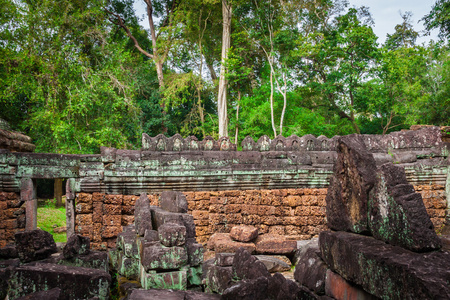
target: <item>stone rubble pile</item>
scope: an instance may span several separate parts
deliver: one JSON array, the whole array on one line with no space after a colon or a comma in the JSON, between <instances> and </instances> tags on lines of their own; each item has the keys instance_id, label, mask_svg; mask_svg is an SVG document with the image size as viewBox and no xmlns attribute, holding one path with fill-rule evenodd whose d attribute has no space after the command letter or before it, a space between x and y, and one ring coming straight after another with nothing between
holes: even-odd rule
<instances>
[{"instance_id":1,"label":"stone rubble pile","mask_svg":"<svg viewBox=\"0 0 450 300\"><path fill-rule=\"evenodd\" d=\"M441 249L441 243L427 214L421 195L415 192L413 186L407 183L404 169L390 163L377 166L373 157L368 151L361 136L351 135L339 139L337 147L338 155L326 200L327 204L327 221L331 231L320 232L318 243L310 242L296 256L295 280L310 291L315 298L330 297L337 299L373 299L377 298L390 299L450 299L450 253Z\"/></svg>"},{"instance_id":2,"label":"stone rubble pile","mask_svg":"<svg viewBox=\"0 0 450 300\"><path fill-rule=\"evenodd\" d=\"M143 289L162 289L185 290L202 284L203 246L195 241L195 227L193 217L187 213L187 202L185 196L179 192L162 192L160 198L160 206L150 206L149 200L146 194L142 194L135 206L135 223L124 228L123 232L118 235L117 244L117 249L110 251L113 265L118 270L119 275L131 280L137 280L141 285Z\"/></svg>"},{"instance_id":3,"label":"stone rubble pile","mask_svg":"<svg viewBox=\"0 0 450 300\"><path fill-rule=\"evenodd\" d=\"M88 238L77 235L72 235L65 246L62 253L57 253L57 247L50 233L39 229L19 232L15 234L15 243L0 249L0 299L7 297L11 299L76 299L108 299L111 280L109 273L107 253L89 250L90 242Z\"/></svg>"}]
</instances>

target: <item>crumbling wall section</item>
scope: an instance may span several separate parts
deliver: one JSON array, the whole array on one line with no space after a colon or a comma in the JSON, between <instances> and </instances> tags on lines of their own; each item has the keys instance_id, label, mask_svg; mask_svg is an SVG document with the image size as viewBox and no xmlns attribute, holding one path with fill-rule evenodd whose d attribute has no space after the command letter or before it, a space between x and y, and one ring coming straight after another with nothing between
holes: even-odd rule
<instances>
[{"instance_id":1,"label":"crumbling wall section","mask_svg":"<svg viewBox=\"0 0 450 300\"><path fill-rule=\"evenodd\" d=\"M325 207L326 187L317 189L244 190L216 191L184 192L188 203L189 214L193 215L196 228L196 237L199 242L205 245L211 235L218 232L227 233L236 225L252 225L258 228L260 233L280 234L296 240L306 240L318 235L321 231L326 230ZM93 249L105 249L114 247L117 235L122 232L122 228L134 222L134 205L139 196L129 195L108 195L100 193L78 193L76 199L76 233L90 237ZM441 229L448 212L444 186L438 185L421 185L414 188L422 195L425 206L437 232ZM148 195L151 205L158 205L159 193Z\"/></svg>"},{"instance_id":2,"label":"crumbling wall section","mask_svg":"<svg viewBox=\"0 0 450 300\"><path fill-rule=\"evenodd\" d=\"M17 231L24 230L26 221L25 214L25 209L23 203L20 199L19 193L11 192L0 192L0 249L10 243L14 243L14 235Z\"/></svg>"}]
</instances>

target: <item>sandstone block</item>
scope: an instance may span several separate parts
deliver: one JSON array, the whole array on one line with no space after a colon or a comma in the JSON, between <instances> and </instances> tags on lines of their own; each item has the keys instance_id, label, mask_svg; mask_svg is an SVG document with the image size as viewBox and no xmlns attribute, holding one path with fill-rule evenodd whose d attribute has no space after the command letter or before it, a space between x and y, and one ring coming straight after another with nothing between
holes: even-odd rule
<instances>
[{"instance_id":1,"label":"sandstone block","mask_svg":"<svg viewBox=\"0 0 450 300\"><path fill-rule=\"evenodd\" d=\"M344 137L339 138L337 148L338 157L333 170L333 175L331 176L326 201L328 227L335 230L350 231L358 233L368 231L367 217L368 211L368 203L369 193L375 184L376 164L372 155L368 152L361 135L349 135Z\"/></svg>"},{"instance_id":2,"label":"sandstone block","mask_svg":"<svg viewBox=\"0 0 450 300\"><path fill-rule=\"evenodd\" d=\"M139 257L139 253L136 240L137 236L135 232L131 231L124 231L120 233L119 233L117 237L117 248L122 251L126 258L127 257L138 259Z\"/></svg>"},{"instance_id":3,"label":"sandstone block","mask_svg":"<svg viewBox=\"0 0 450 300\"><path fill-rule=\"evenodd\" d=\"M186 250L188 258L188 264L193 267L200 265L203 261L203 246L195 241L195 239L191 238L190 238L186 240Z\"/></svg>"},{"instance_id":4,"label":"sandstone block","mask_svg":"<svg viewBox=\"0 0 450 300\"><path fill-rule=\"evenodd\" d=\"M8 294L10 299L14 299L20 297L30 294L36 291L41 291L54 288L60 288L67 299L89 299L95 297L99 299L108 299L109 295L109 289L111 278L109 274L103 271L89 268L83 268L66 266L47 263L34 263L21 266L16 268L12 271L10 283L11 287Z\"/></svg>"},{"instance_id":5,"label":"sandstone block","mask_svg":"<svg viewBox=\"0 0 450 300\"><path fill-rule=\"evenodd\" d=\"M106 226L121 226L122 220L122 216L120 215L103 215L103 220L102 224Z\"/></svg>"},{"instance_id":6,"label":"sandstone block","mask_svg":"<svg viewBox=\"0 0 450 300\"><path fill-rule=\"evenodd\" d=\"M248 251L241 247L236 252L234 257L232 269L233 269L233 275L240 279L256 279L262 277L270 278L270 274L264 264L254 256L251 255Z\"/></svg>"},{"instance_id":7,"label":"sandstone block","mask_svg":"<svg viewBox=\"0 0 450 300\"><path fill-rule=\"evenodd\" d=\"M236 226L231 229L230 233L230 237L235 240L241 242L249 242L257 238L258 234L258 230L256 227L252 226L244 225L239 225L241 226Z\"/></svg>"},{"instance_id":8,"label":"sandstone block","mask_svg":"<svg viewBox=\"0 0 450 300\"><path fill-rule=\"evenodd\" d=\"M232 272L232 267L223 267L212 264L208 264L204 270L205 278L207 289L211 292L222 294L224 290L228 288L231 285L233 277Z\"/></svg>"},{"instance_id":9,"label":"sandstone block","mask_svg":"<svg viewBox=\"0 0 450 300\"><path fill-rule=\"evenodd\" d=\"M174 213L165 211L157 207L152 206L151 208L152 218L156 226L156 229L166 223L175 223L186 227L186 238L195 238L196 234L195 233L195 228L194 219L192 215L179 213Z\"/></svg>"},{"instance_id":10,"label":"sandstone block","mask_svg":"<svg viewBox=\"0 0 450 300\"><path fill-rule=\"evenodd\" d=\"M19 257L22 262L29 262L37 260L46 258L52 254L57 252L56 244L54 241L53 236L49 233L39 229L35 230L29 230L15 233L15 243L17 251Z\"/></svg>"},{"instance_id":11,"label":"sandstone block","mask_svg":"<svg viewBox=\"0 0 450 300\"><path fill-rule=\"evenodd\" d=\"M275 235L264 234L259 236L258 237L255 242L256 248L256 252L259 254L279 254L288 255L294 253L296 249L297 245L296 241L288 240L283 236Z\"/></svg>"},{"instance_id":12,"label":"sandstone block","mask_svg":"<svg viewBox=\"0 0 450 300\"><path fill-rule=\"evenodd\" d=\"M187 286L187 271L176 271L159 273L155 272L151 272L147 273L141 271L141 284L144 289L163 289L182 290L186 290Z\"/></svg>"},{"instance_id":13,"label":"sandstone block","mask_svg":"<svg viewBox=\"0 0 450 300\"><path fill-rule=\"evenodd\" d=\"M103 203L107 204L122 205L123 197L123 195L105 195Z\"/></svg>"},{"instance_id":14,"label":"sandstone block","mask_svg":"<svg viewBox=\"0 0 450 300\"><path fill-rule=\"evenodd\" d=\"M187 213L188 209L188 204L186 198L186 197L183 193L175 191L163 191L160 195L160 207L164 210L169 212L178 213Z\"/></svg>"},{"instance_id":15,"label":"sandstone block","mask_svg":"<svg viewBox=\"0 0 450 300\"><path fill-rule=\"evenodd\" d=\"M267 269L270 273L283 272L290 271L291 267L290 264L286 263L286 261L280 259L274 256L262 255L255 255L256 258L264 264Z\"/></svg>"},{"instance_id":16,"label":"sandstone block","mask_svg":"<svg viewBox=\"0 0 450 300\"><path fill-rule=\"evenodd\" d=\"M418 253L387 244L382 241L370 237L343 232L335 232L323 231L319 237L319 244L322 258L329 267L345 279L354 282L368 292L380 298L399 299L445 299L450 298L450 287L448 283L450 276L450 252L438 252Z\"/></svg>"},{"instance_id":17,"label":"sandstone block","mask_svg":"<svg viewBox=\"0 0 450 300\"><path fill-rule=\"evenodd\" d=\"M175 223L165 223L158 228L159 239L162 244L167 247L177 246L181 246L185 244L186 238L186 228L184 225L180 225Z\"/></svg>"},{"instance_id":18,"label":"sandstone block","mask_svg":"<svg viewBox=\"0 0 450 300\"><path fill-rule=\"evenodd\" d=\"M313 291L317 294L321 295L325 294L325 285L326 273L328 269L327 265L325 264L319 256L320 251L318 245L315 243L309 243L297 257L297 263L295 267L294 278L299 284L304 286Z\"/></svg>"},{"instance_id":19,"label":"sandstone block","mask_svg":"<svg viewBox=\"0 0 450 300\"><path fill-rule=\"evenodd\" d=\"M76 256L89 254L90 248L90 239L87 237L82 236L77 234L72 234L69 238L66 244L63 249L63 255L65 259L69 259Z\"/></svg>"},{"instance_id":20,"label":"sandstone block","mask_svg":"<svg viewBox=\"0 0 450 300\"><path fill-rule=\"evenodd\" d=\"M150 210L150 203L148 198L146 194L142 193L140 197L136 202L134 215L135 219L136 233L141 236L144 236L146 230L151 230L153 229L152 220L152 214Z\"/></svg>"},{"instance_id":21,"label":"sandstone block","mask_svg":"<svg viewBox=\"0 0 450 300\"><path fill-rule=\"evenodd\" d=\"M161 245L154 244L144 248L141 254L141 263L144 268L147 272L151 270L170 270L177 269L187 264L188 260L187 254L185 249L181 247L165 247Z\"/></svg>"},{"instance_id":22,"label":"sandstone block","mask_svg":"<svg viewBox=\"0 0 450 300\"><path fill-rule=\"evenodd\" d=\"M119 255L118 266L118 273L128 279L133 280L137 280L139 276L140 268L140 266L139 259L133 258L135 257L130 257Z\"/></svg>"},{"instance_id":23,"label":"sandstone block","mask_svg":"<svg viewBox=\"0 0 450 300\"><path fill-rule=\"evenodd\" d=\"M121 231L122 233L122 226L104 226L102 230L101 236L104 238L115 238Z\"/></svg>"},{"instance_id":24,"label":"sandstone block","mask_svg":"<svg viewBox=\"0 0 450 300\"><path fill-rule=\"evenodd\" d=\"M224 290L221 299L225 300L229 300L258 299L267 299L268 291L268 279L264 277L261 277L256 279L250 280L244 280L240 281L231 287Z\"/></svg>"},{"instance_id":25,"label":"sandstone block","mask_svg":"<svg viewBox=\"0 0 450 300\"><path fill-rule=\"evenodd\" d=\"M233 264L234 258L235 253L219 253L215 254L215 262L217 266L225 267L234 265Z\"/></svg>"},{"instance_id":26,"label":"sandstone block","mask_svg":"<svg viewBox=\"0 0 450 300\"><path fill-rule=\"evenodd\" d=\"M326 294L336 299L361 299L374 300L378 298L368 293L362 289L348 282L343 278L330 270L327 270L326 274L325 289Z\"/></svg>"},{"instance_id":27,"label":"sandstone block","mask_svg":"<svg viewBox=\"0 0 450 300\"><path fill-rule=\"evenodd\" d=\"M217 253L232 253L236 252L238 248L242 247L251 253L253 253L256 248L254 243L247 243L237 242L232 240L229 234L225 233L214 233L208 242L208 248L215 251Z\"/></svg>"}]
</instances>

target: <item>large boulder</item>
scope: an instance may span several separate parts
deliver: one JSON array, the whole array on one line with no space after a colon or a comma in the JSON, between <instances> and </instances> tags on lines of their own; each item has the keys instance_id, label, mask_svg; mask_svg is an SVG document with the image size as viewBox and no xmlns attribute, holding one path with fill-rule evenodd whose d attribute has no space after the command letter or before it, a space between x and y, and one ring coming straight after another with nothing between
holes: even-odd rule
<instances>
[{"instance_id":1,"label":"large boulder","mask_svg":"<svg viewBox=\"0 0 450 300\"><path fill-rule=\"evenodd\" d=\"M52 235L49 233L40 229L35 230L30 230L18 232L15 235L15 241L17 252L19 257L22 262L29 262L37 260L44 259L48 257L52 254L57 252L57 247Z\"/></svg>"},{"instance_id":2,"label":"large boulder","mask_svg":"<svg viewBox=\"0 0 450 300\"><path fill-rule=\"evenodd\" d=\"M372 155L368 152L363 140L362 136L354 134L339 138L337 145L337 151L338 155L331 178L326 199L326 208L327 222L329 227L334 230L349 231L357 233L368 232L367 218L368 210L368 199L369 193L375 184L376 178L376 164Z\"/></svg>"},{"instance_id":3,"label":"large boulder","mask_svg":"<svg viewBox=\"0 0 450 300\"><path fill-rule=\"evenodd\" d=\"M389 245L382 241L369 237L346 232L338 232L324 231L319 234L319 242L322 258L327 264L331 270L339 274L345 279L358 285L371 294L384 299L450 299L450 253L433 251L428 253L417 253L395 246Z\"/></svg>"},{"instance_id":4,"label":"large boulder","mask_svg":"<svg viewBox=\"0 0 450 300\"><path fill-rule=\"evenodd\" d=\"M412 251L416 251L420 252L438 249L442 246L440 240L434 231L434 227L426 211L421 195L415 192L414 187L407 182L406 176L403 168L392 164L384 164L378 170L376 184L369 195L369 214L368 223L371 234L376 238L397 246L403 247Z\"/></svg>"}]
</instances>

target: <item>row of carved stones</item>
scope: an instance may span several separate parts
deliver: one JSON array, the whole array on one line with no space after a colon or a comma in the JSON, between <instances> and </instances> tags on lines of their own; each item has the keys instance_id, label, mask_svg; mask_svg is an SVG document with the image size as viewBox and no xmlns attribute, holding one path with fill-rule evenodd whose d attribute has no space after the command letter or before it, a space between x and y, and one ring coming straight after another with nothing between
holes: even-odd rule
<instances>
[{"instance_id":1,"label":"row of carved stones","mask_svg":"<svg viewBox=\"0 0 450 300\"><path fill-rule=\"evenodd\" d=\"M287 137L279 136L272 140L266 135L261 136L256 143L251 136L247 136L241 143L243 151L335 151L337 142L339 136L335 136L331 139L322 135L318 137L309 134L301 137L294 135ZM425 129L414 131L395 132L387 135L363 135L363 138L369 151L380 151L385 152L390 149L429 148L438 147L442 144L440 131L438 127L430 127ZM236 145L232 143L228 137L223 137L216 141L210 136L205 137L201 142L194 136L190 136L184 139L181 135L177 134L169 138L161 134L155 137L151 137L144 133L142 137L143 150L158 151L194 151L198 150L215 151L236 151Z\"/></svg>"},{"instance_id":2,"label":"row of carved stones","mask_svg":"<svg viewBox=\"0 0 450 300\"><path fill-rule=\"evenodd\" d=\"M303 150L310 151L326 151L335 150L337 140L340 136L336 136L331 139L321 135L317 138L312 135L307 135L300 137L293 135L287 138L279 136L272 141L268 136L264 135L255 142L252 137L248 136L241 143L243 151L299 151ZM181 135L177 134L169 138L161 134L155 137L151 137L144 133L142 137L142 150L155 151L194 151L198 150L213 151L236 151L236 145L232 143L228 137L223 137L216 141L212 137L208 136L200 142L195 136L190 136L184 139Z\"/></svg>"}]
</instances>

